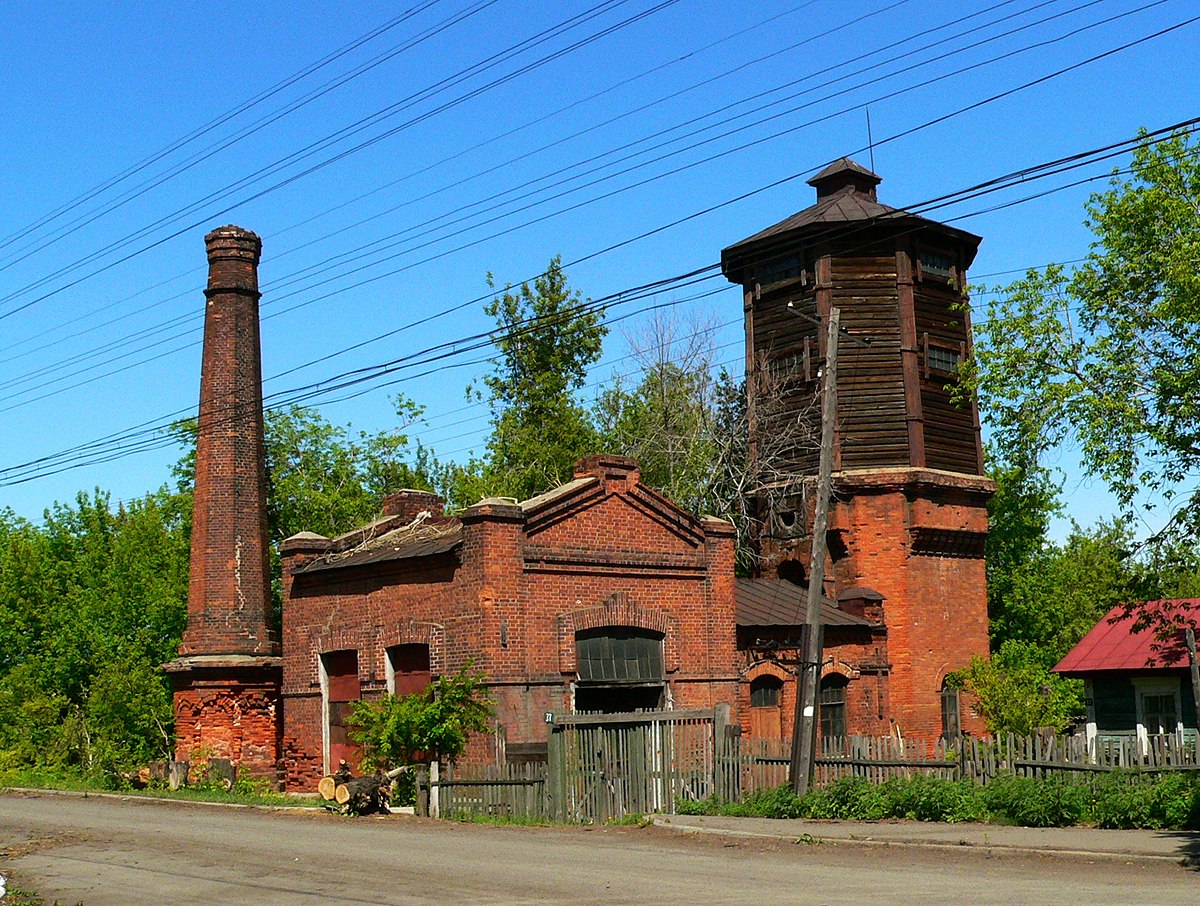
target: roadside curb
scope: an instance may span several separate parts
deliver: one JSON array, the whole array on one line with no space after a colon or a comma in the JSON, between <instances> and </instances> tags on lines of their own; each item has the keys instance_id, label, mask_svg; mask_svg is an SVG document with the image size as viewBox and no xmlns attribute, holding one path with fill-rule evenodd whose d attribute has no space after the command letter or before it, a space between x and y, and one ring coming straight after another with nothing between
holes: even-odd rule
<instances>
[{"instance_id":1,"label":"roadside curb","mask_svg":"<svg viewBox=\"0 0 1200 906\"><path fill-rule=\"evenodd\" d=\"M0 794L10 793L33 796L47 795L81 799L94 798L110 799L129 802L200 806L217 808L240 809L306 814L316 814L322 811L320 806L301 806L219 802L202 800L180 799L113 792L12 787L0 787Z\"/></svg>"},{"instance_id":2,"label":"roadside curb","mask_svg":"<svg viewBox=\"0 0 1200 906\"><path fill-rule=\"evenodd\" d=\"M991 856L1015 855L1059 858L1075 860L1162 863L1195 868L1195 863L1187 856L1063 848L1033 847L991 842L976 842L965 838L955 841L872 836L868 834L832 835L825 836L807 831L798 834L794 832L767 832L725 827L674 823L671 816L655 815L653 825L676 832L731 837L786 841L800 845L845 845L877 848L898 847L943 850L957 850L977 852Z\"/></svg>"}]
</instances>

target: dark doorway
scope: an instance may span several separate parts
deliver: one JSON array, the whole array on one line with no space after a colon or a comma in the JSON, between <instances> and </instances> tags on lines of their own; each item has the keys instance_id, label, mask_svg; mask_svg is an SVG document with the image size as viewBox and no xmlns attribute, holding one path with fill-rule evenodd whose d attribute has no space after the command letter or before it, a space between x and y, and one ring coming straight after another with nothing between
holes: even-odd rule
<instances>
[{"instance_id":1,"label":"dark doorway","mask_svg":"<svg viewBox=\"0 0 1200 906\"><path fill-rule=\"evenodd\" d=\"M329 772L336 770L342 759L356 769L361 756L361 750L349 740L348 725L353 703L361 698L358 670L358 653L355 649L322 653L321 661L325 677L326 735L328 744L327 763Z\"/></svg>"},{"instance_id":2,"label":"dark doorway","mask_svg":"<svg viewBox=\"0 0 1200 906\"><path fill-rule=\"evenodd\" d=\"M656 710L662 707L662 686L588 686L580 685L575 692L575 711L582 712L621 713L642 710Z\"/></svg>"}]
</instances>

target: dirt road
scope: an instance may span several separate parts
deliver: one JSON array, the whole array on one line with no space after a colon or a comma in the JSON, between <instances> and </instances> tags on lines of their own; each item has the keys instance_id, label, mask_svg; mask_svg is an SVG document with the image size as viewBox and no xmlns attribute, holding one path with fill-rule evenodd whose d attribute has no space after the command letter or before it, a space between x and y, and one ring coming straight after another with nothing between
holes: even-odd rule
<instances>
[{"instance_id":1,"label":"dirt road","mask_svg":"<svg viewBox=\"0 0 1200 906\"><path fill-rule=\"evenodd\" d=\"M1169 864L1122 864L1019 857L989 858L975 852L859 848L848 845L745 841L679 835L657 828L523 828L457 824L410 818L346 819L320 814L215 808L176 803L6 794L0 795L0 870L37 889L47 900L89 906L140 906L144 904L341 904L474 903L752 903L843 903L848 901L970 904L1051 902L1195 904L1200 890L1200 874Z\"/></svg>"}]
</instances>

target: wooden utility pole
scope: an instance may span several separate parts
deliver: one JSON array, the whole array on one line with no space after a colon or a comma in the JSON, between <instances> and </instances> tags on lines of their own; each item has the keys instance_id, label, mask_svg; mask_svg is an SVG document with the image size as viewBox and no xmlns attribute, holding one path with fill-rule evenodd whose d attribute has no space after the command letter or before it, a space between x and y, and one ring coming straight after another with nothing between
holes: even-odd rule
<instances>
[{"instance_id":1,"label":"wooden utility pole","mask_svg":"<svg viewBox=\"0 0 1200 906\"><path fill-rule=\"evenodd\" d=\"M1185 629L1185 636L1189 657L1190 675L1197 722L1196 726L1200 731L1200 662L1198 664L1195 632L1190 626Z\"/></svg>"},{"instance_id":2,"label":"wooden utility pole","mask_svg":"<svg viewBox=\"0 0 1200 906\"><path fill-rule=\"evenodd\" d=\"M818 478L814 509L806 627L795 710L790 770L792 787L797 796L807 792L812 778L817 736L817 693L823 656L821 619L827 538L828 507L832 491L832 472L835 434L837 367L840 311L834 307L830 309L822 387L821 438Z\"/></svg>"}]
</instances>

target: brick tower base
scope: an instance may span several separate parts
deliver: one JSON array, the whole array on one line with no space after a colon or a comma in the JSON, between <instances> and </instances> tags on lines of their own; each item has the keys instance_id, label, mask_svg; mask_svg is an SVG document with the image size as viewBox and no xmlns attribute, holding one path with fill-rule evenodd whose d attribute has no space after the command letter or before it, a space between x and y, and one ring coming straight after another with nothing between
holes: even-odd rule
<instances>
[{"instance_id":1,"label":"brick tower base","mask_svg":"<svg viewBox=\"0 0 1200 906\"><path fill-rule=\"evenodd\" d=\"M210 758L228 758L238 765L241 775L277 780L281 749L280 688L282 659L278 657L231 655L181 657L164 666L172 681L176 732L176 760L194 762Z\"/></svg>"}]
</instances>

